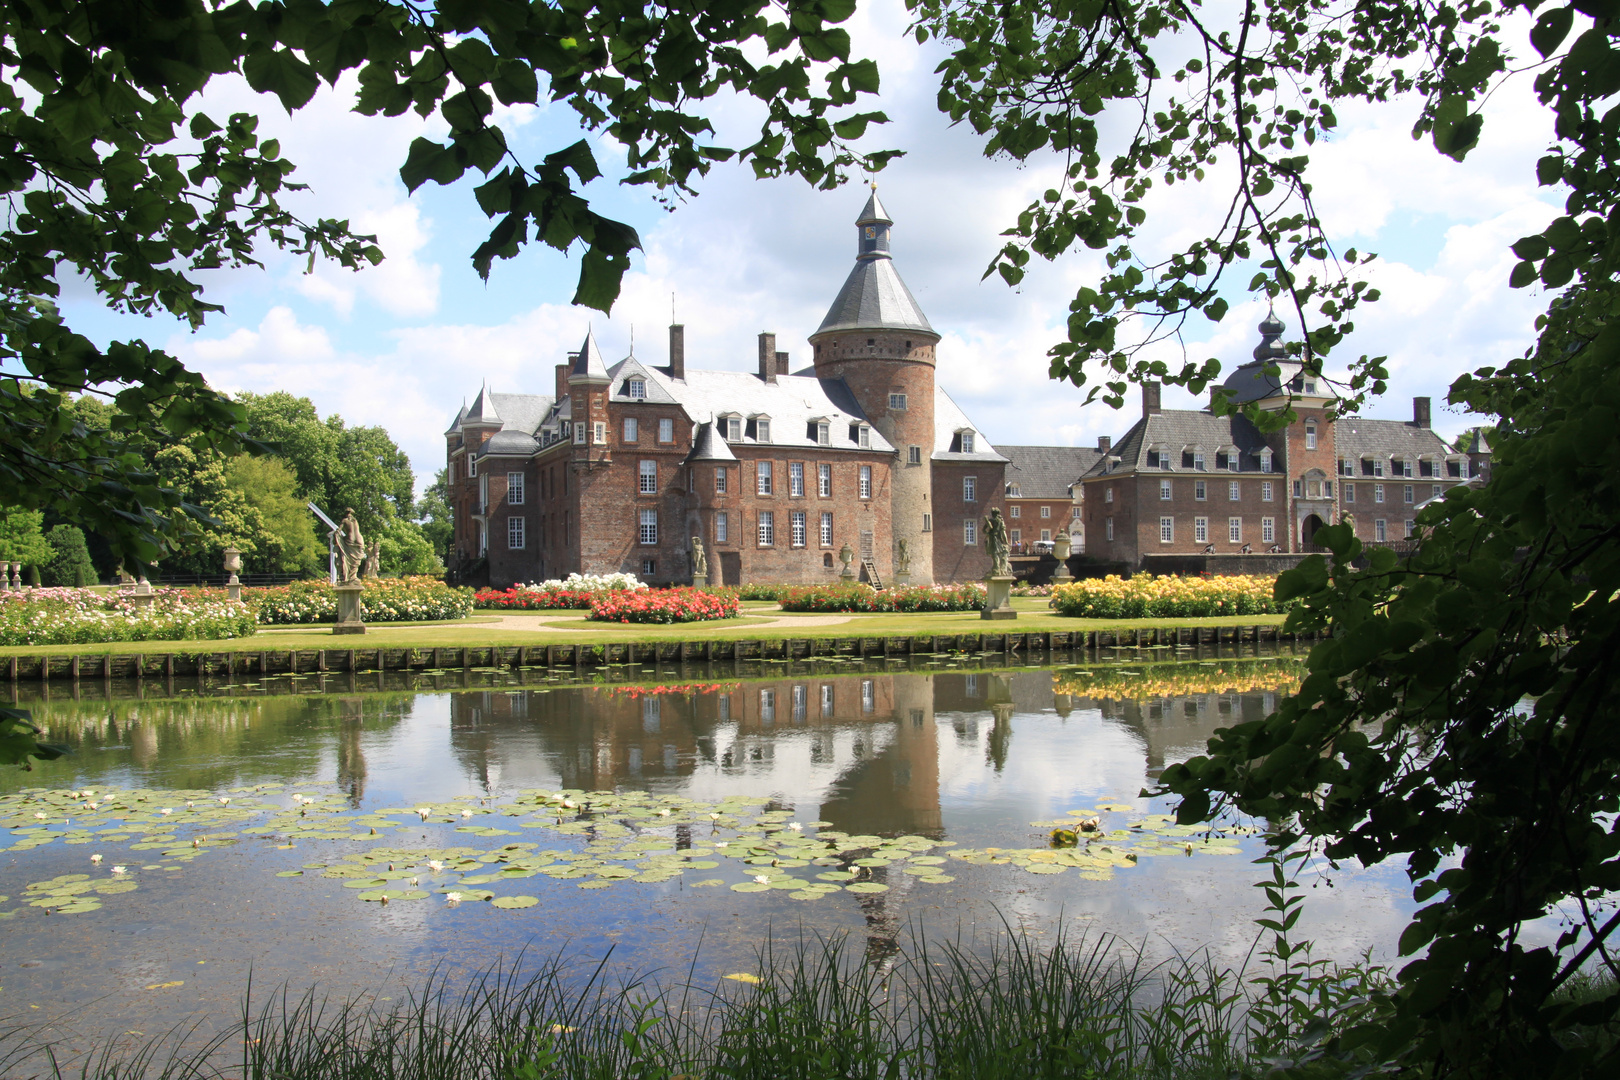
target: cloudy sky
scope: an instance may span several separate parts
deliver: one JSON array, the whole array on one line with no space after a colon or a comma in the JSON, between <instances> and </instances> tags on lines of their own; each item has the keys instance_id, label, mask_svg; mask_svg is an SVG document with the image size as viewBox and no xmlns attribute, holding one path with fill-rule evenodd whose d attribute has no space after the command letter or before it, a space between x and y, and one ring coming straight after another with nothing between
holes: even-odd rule
<instances>
[{"instance_id":1,"label":"cloudy sky","mask_svg":"<svg viewBox=\"0 0 1620 1080\"><path fill-rule=\"evenodd\" d=\"M496 267L487 285L472 270L468 256L489 229L466 183L407 195L396 174L412 138L441 130L413 116L389 119L351 114L352 85L325 92L292 119L239 84L220 82L208 90L208 112L257 111L312 190L298 205L307 216L348 217L358 231L377 233L388 260L359 274L270 256L265 270L220 272L207 279L212 299L228 308L197 333L167 321L111 317L80 290L63 297L76 326L97 338L139 335L178 354L224 390L289 390L354 423L383 425L410 455L423 483L443 464L442 430L483 381L504 392L550 392L553 370L591 325L610 359L634 349L645 362L664 363L671 309L685 325L690 366L742 370L755 367L755 335L769 329L799 364L810 362L808 341L854 260L856 215L867 193L857 185L832 193L810 191L801 181L759 182L747 170L721 166L702 182L700 196L668 212L641 191L615 183L613 145L595 141L607 177L589 186L598 210L636 225L644 244L611 317L569 306L578 264L538 245ZM1550 125L1521 76L1496 94L1480 147L1460 166L1410 138L1416 103L1341 110L1339 132L1313 149L1311 175L1332 242L1381 254L1370 276L1384 298L1361 313L1346 354L1389 355L1393 380L1368 415L1410 419L1412 395L1434 397L1437 429L1450 436L1470 422L1441 403L1456 374L1521 353L1543 296L1507 289L1512 240L1542 227L1557 211L1554 200L1534 185L1533 164L1549 141ZM895 263L940 334L939 379L993 442L1085 445L1124 431L1136 413L1134 399L1121 414L1047 378L1046 349L1061 339L1068 298L1099 271L1086 253L1035 267L1018 290L981 275L1020 208L1050 184L1050 164L987 160L970 130L952 128L935 107L937 46L919 47L903 34L906 14L898 0L875 0L849 23L858 52L878 58L884 78L881 106L893 120L866 141L908 151L879 177L880 194L893 217ZM1151 230L1140 250L1197 236L1224 199L1214 185L1161 190L1150 204ZM1263 308L1236 293L1224 322L1190 324L1185 346L1192 358L1218 357L1229 370L1250 354ZM570 109L562 106L505 110L499 116L520 155L531 161L580 137ZM754 112L734 102L714 114L721 135L743 140ZM1191 397L1171 389L1165 405L1191 404Z\"/></svg>"}]
</instances>

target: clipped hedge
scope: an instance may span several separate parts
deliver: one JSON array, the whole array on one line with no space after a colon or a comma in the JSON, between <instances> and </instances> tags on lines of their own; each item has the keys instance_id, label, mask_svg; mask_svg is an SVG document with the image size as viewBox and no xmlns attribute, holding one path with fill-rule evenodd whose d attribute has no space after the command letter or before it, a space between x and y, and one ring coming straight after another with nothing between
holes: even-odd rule
<instances>
[{"instance_id":1,"label":"clipped hedge","mask_svg":"<svg viewBox=\"0 0 1620 1080\"><path fill-rule=\"evenodd\" d=\"M792 587L785 591L779 602L782 610L793 612L834 612L889 613L970 611L983 609L986 593L982 585L970 584L896 587L880 591L869 585L856 583L847 585L824 585Z\"/></svg>"}]
</instances>

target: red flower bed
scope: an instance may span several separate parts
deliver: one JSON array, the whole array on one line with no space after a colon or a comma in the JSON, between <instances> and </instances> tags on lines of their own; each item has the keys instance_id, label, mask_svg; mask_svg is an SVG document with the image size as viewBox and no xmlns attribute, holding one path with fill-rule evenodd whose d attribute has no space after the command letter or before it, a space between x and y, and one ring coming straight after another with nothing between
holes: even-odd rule
<instances>
[{"instance_id":1,"label":"red flower bed","mask_svg":"<svg viewBox=\"0 0 1620 1080\"><path fill-rule=\"evenodd\" d=\"M714 620L736 617L741 614L741 604L735 596L719 595L687 587L682 588L615 591L596 594L592 599L589 619L627 623L673 623Z\"/></svg>"},{"instance_id":2,"label":"red flower bed","mask_svg":"<svg viewBox=\"0 0 1620 1080\"><path fill-rule=\"evenodd\" d=\"M475 596L475 606L480 609L535 610L569 609L582 610L591 608L593 600L598 594L590 591L557 588L531 589L514 587L503 591L488 589L479 590Z\"/></svg>"}]
</instances>

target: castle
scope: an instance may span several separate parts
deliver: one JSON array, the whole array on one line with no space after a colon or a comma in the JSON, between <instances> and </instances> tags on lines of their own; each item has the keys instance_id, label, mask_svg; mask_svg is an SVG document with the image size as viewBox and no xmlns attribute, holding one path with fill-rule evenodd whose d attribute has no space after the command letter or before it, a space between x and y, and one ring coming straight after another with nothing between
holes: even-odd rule
<instances>
[{"instance_id":1,"label":"castle","mask_svg":"<svg viewBox=\"0 0 1620 1080\"><path fill-rule=\"evenodd\" d=\"M709 584L836 581L845 573L845 548L855 577L880 585L903 579L915 584L977 580L989 572L981 521L1003 502L1006 461L934 379L939 338L901 278L890 255L891 219L874 191L857 220L858 250L854 267L812 336L813 366L792 373L771 332L758 335L758 372L688 369L683 325L670 326L668 364L649 366L632 354L609 366L591 334L557 371L551 395L494 393L486 385L446 430L448 486L454 521L450 571L458 581L500 586L579 574L627 572L653 585L692 581L692 537L703 539Z\"/></svg>"}]
</instances>

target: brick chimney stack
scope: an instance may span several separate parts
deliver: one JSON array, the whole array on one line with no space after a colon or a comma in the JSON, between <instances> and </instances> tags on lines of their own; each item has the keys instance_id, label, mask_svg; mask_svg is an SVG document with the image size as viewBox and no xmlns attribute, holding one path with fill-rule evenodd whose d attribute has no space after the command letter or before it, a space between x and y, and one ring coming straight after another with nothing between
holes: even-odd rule
<instances>
[{"instance_id":1,"label":"brick chimney stack","mask_svg":"<svg viewBox=\"0 0 1620 1080\"><path fill-rule=\"evenodd\" d=\"M1142 383L1143 418L1161 413L1161 384L1155 381Z\"/></svg>"},{"instance_id":2,"label":"brick chimney stack","mask_svg":"<svg viewBox=\"0 0 1620 1080\"><path fill-rule=\"evenodd\" d=\"M1104 454L1108 454L1111 450L1111 436L1099 436L1097 446L1099 453Z\"/></svg>"},{"instance_id":3,"label":"brick chimney stack","mask_svg":"<svg viewBox=\"0 0 1620 1080\"><path fill-rule=\"evenodd\" d=\"M775 334L767 332L758 334L758 360L760 377L767 383L773 384L777 382L776 350L775 345Z\"/></svg>"},{"instance_id":4,"label":"brick chimney stack","mask_svg":"<svg viewBox=\"0 0 1620 1080\"><path fill-rule=\"evenodd\" d=\"M684 329L684 324L671 324L669 328L669 366L671 379L685 380Z\"/></svg>"},{"instance_id":5,"label":"brick chimney stack","mask_svg":"<svg viewBox=\"0 0 1620 1080\"><path fill-rule=\"evenodd\" d=\"M560 401L569 395L568 377L573 365L573 361L577 359L579 352L569 352L569 363L555 365L555 401Z\"/></svg>"},{"instance_id":6,"label":"brick chimney stack","mask_svg":"<svg viewBox=\"0 0 1620 1080\"><path fill-rule=\"evenodd\" d=\"M1414 414L1414 422L1417 427L1427 429L1431 427L1431 398L1425 397L1414 397L1413 402Z\"/></svg>"},{"instance_id":7,"label":"brick chimney stack","mask_svg":"<svg viewBox=\"0 0 1620 1080\"><path fill-rule=\"evenodd\" d=\"M777 375L785 375L789 374L790 354L784 351L779 351L775 352L776 364Z\"/></svg>"}]
</instances>

